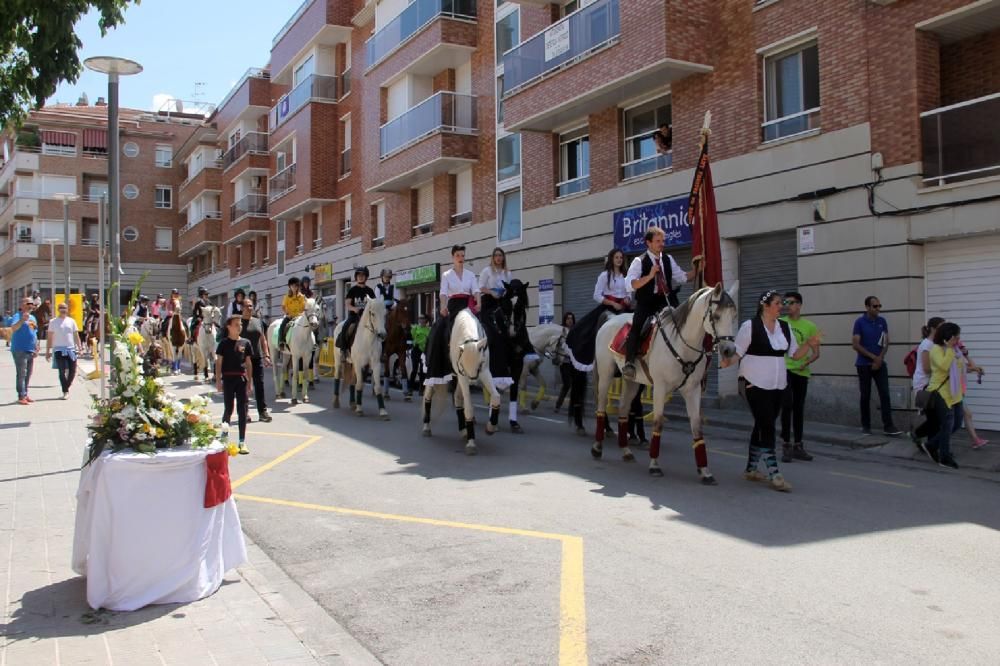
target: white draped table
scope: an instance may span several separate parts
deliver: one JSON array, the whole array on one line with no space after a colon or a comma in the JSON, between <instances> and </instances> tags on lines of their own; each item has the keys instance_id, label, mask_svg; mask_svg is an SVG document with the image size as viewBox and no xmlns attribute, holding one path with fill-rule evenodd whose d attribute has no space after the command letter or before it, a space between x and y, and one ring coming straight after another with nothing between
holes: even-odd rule
<instances>
[{"instance_id":1,"label":"white draped table","mask_svg":"<svg viewBox=\"0 0 1000 666\"><path fill-rule=\"evenodd\" d=\"M246 548L235 503L231 497L213 508L204 508L207 472L206 457L223 449L216 447L207 449L162 451L154 455L131 453L104 454L82 470L78 491L72 563L74 571L87 577L87 602L92 608L131 611L147 605L193 601L213 594L221 585L225 572L246 562Z\"/></svg>"}]
</instances>

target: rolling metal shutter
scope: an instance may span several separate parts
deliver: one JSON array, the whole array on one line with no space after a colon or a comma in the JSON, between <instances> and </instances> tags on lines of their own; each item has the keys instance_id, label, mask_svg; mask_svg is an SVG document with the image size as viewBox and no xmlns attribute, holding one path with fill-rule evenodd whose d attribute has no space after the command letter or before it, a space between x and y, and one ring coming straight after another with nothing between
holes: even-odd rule
<instances>
[{"instance_id":1,"label":"rolling metal shutter","mask_svg":"<svg viewBox=\"0 0 1000 666\"><path fill-rule=\"evenodd\" d=\"M782 292L798 290L796 232L792 231L760 236L748 237L740 240L739 257L739 323L755 316L760 295L770 289L776 289Z\"/></svg>"},{"instance_id":2,"label":"rolling metal shutter","mask_svg":"<svg viewBox=\"0 0 1000 666\"><path fill-rule=\"evenodd\" d=\"M990 371L985 374L981 385L976 382L975 375L970 375L966 403L973 414L976 428L1000 431L1000 379L992 369L1000 366L1000 320L996 317L1000 308L1000 235L926 244L925 250L925 287L927 316L939 316L961 325L961 338L974 362ZM896 334L895 339L908 339L912 336Z\"/></svg>"},{"instance_id":3,"label":"rolling metal shutter","mask_svg":"<svg viewBox=\"0 0 1000 666\"><path fill-rule=\"evenodd\" d=\"M556 318L556 323L562 323L562 314L573 312L577 321L593 309L598 304L592 299L594 286L598 276L603 269L603 261L587 262L562 266L562 313Z\"/></svg>"}]
</instances>

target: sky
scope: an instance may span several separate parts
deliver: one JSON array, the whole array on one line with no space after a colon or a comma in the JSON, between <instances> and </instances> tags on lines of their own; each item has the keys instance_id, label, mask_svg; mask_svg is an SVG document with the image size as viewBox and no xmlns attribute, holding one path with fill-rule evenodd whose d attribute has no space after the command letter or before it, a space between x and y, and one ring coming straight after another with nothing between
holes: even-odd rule
<instances>
[{"instance_id":1,"label":"sky","mask_svg":"<svg viewBox=\"0 0 1000 666\"><path fill-rule=\"evenodd\" d=\"M87 57L102 55L125 57L139 62L145 70L140 74L122 78L120 85L120 106L155 111L168 97L218 104L250 67L260 67L267 63L272 39L301 4L301 0L145 0L141 4L129 6L122 24L101 38L95 11L82 18L75 29L83 45L78 55L82 63ZM48 103L75 103L84 91L93 105L101 95L107 97L107 76L85 69L77 83L62 83Z\"/></svg>"}]
</instances>

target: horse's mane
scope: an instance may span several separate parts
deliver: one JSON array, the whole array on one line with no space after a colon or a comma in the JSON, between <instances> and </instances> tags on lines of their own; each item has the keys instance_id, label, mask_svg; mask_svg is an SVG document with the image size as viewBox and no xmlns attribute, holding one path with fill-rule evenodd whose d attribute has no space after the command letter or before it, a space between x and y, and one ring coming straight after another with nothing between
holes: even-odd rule
<instances>
[{"instance_id":1,"label":"horse's mane","mask_svg":"<svg viewBox=\"0 0 1000 666\"><path fill-rule=\"evenodd\" d=\"M696 302L708 292L713 291L714 287L705 286L692 293L690 297L676 308L670 309L667 313L675 325L678 330L684 328ZM724 289L720 298L720 305L722 308L731 307L736 308L735 302Z\"/></svg>"},{"instance_id":2,"label":"horse's mane","mask_svg":"<svg viewBox=\"0 0 1000 666\"><path fill-rule=\"evenodd\" d=\"M453 334L457 332L462 340L474 339L478 340L485 337L485 333L480 322L471 311L467 309L462 309L456 316L453 328Z\"/></svg>"}]
</instances>

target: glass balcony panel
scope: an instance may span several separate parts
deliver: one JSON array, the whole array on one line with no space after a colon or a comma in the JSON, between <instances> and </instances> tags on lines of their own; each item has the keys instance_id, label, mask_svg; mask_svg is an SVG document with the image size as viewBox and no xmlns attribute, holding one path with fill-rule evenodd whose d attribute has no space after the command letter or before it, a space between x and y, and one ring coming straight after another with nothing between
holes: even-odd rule
<instances>
[{"instance_id":1,"label":"glass balcony panel","mask_svg":"<svg viewBox=\"0 0 1000 666\"><path fill-rule=\"evenodd\" d=\"M476 96L443 91L433 95L382 126L380 132L381 157L383 158L436 131L445 131L471 134L476 132L477 120Z\"/></svg>"},{"instance_id":2,"label":"glass balcony panel","mask_svg":"<svg viewBox=\"0 0 1000 666\"><path fill-rule=\"evenodd\" d=\"M395 18L387 24L366 42L366 62L368 67L375 65L431 21L439 17L458 18L475 20L477 15L475 0L415 0Z\"/></svg>"},{"instance_id":3,"label":"glass balcony panel","mask_svg":"<svg viewBox=\"0 0 1000 666\"><path fill-rule=\"evenodd\" d=\"M262 217L267 217L267 197L263 194L248 194L230 206L230 222L234 224L245 216Z\"/></svg>"},{"instance_id":4,"label":"glass balcony panel","mask_svg":"<svg viewBox=\"0 0 1000 666\"><path fill-rule=\"evenodd\" d=\"M921 127L924 182L931 185L942 185L948 183L1000 175L1000 130L996 120L1000 113L1000 93L991 95L935 110L921 114Z\"/></svg>"},{"instance_id":5,"label":"glass balcony panel","mask_svg":"<svg viewBox=\"0 0 1000 666\"><path fill-rule=\"evenodd\" d=\"M245 135L232 147L224 154L222 162L224 170L229 168L243 156L248 153L254 153L267 154L268 150L268 134L261 132L250 132Z\"/></svg>"},{"instance_id":6,"label":"glass balcony panel","mask_svg":"<svg viewBox=\"0 0 1000 666\"><path fill-rule=\"evenodd\" d=\"M279 126L299 109L311 100L338 101L338 77L313 74L307 77L288 93L279 100L276 106L272 108L269 114L269 129L272 131Z\"/></svg>"}]
</instances>

